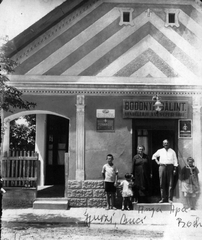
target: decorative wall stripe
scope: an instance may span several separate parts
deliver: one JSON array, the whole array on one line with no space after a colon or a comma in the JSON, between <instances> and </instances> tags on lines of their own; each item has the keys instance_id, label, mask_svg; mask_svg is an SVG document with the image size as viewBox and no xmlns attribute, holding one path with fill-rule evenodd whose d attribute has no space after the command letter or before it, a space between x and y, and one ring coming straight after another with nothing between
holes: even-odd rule
<instances>
[{"instance_id":1,"label":"decorative wall stripe","mask_svg":"<svg viewBox=\"0 0 202 240\"><path fill-rule=\"evenodd\" d=\"M160 32L164 35L172 42L173 42L173 47L176 48L176 47L180 49L192 58L192 60L196 59L196 61L201 61L201 56L199 56L196 50L182 37L173 30L173 28L164 28L165 24L157 15L153 14L151 17L151 22L158 30ZM167 44L167 42L165 45L166 48Z\"/></svg>"},{"instance_id":2,"label":"decorative wall stripe","mask_svg":"<svg viewBox=\"0 0 202 240\"><path fill-rule=\"evenodd\" d=\"M180 12L179 17L179 21L183 23L186 27L187 28L191 31L201 40L202 40L202 25L199 24L190 17L190 15L187 15L185 12L181 11Z\"/></svg>"},{"instance_id":3,"label":"decorative wall stripe","mask_svg":"<svg viewBox=\"0 0 202 240\"><path fill-rule=\"evenodd\" d=\"M158 52L158 55L164 62L165 63L163 64L172 62L172 67L173 67L175 72L177 73L179 77L185 77L183 78L190 80L188 81L192 81L197 78L196 77L193 73L186 68L182 63L171 54L159 43L153 38L154 37L149 36L147 38L147 43L150 47L157 55ZM124 69L122 69L114 76L118 75L119 76L123 76L122 71L124 71ZM142 48L145 46L147 47L145 43L144 41L142 46L139 47ZM112 67L113 69L113 64ZM138 70L137 68L136 70ZM131 72L130 74L132 74Z\"/></svg>"},{"instance_id":4,"label":"decorative wall stripe","mask_svg":"<svg viewBox=\"0 0 202 240\"><path fill-rule=\"evenodd\" d=\"M170 53L171 53L178 59L188 68L197 75L200 75L200 69L197 63L201 61L201 57L190 44L181 37L173 30L164 28L164 24L162 20L153 13L149 20L159 28L151 27L153 32L150 34L165 46ZM97 60L97 61L101 58L104 53L106 53L106 49L110 52L110 46L112 50L115 46L111 44L118 44L112 40L111 43L107 41L103 44L104 46L100 45L96 52L93 51L85 57L80 61L76 63L73 67L66 70L62 75L94 75L97 68L96 65L101 67L100 62L97 62L100 64L92 63ZM142 18L142 21L138 27L138 21L136 21L136 28L138 28L144 23L143 19L148 22L148 19L142 14L138 17ZM122 37L117 36L116 37L120 42ZM163 31L166 35L166 37L160 32ZM108 44L108 50L104 45ZM114 56L111 51L109 55ZM121 35L123 35L121 28ZM86 68L86 70L81 70ZM194 59L198 60L197 62ZM109 63L109 60L106 61ZM158 29L162 29L160 31ZM94 59L93 57L94 54Z\"/></svg>"},{"instance_id":5,"label":"decorative wall stripe","mask_svg":"<svg viewBox=\"0 0 202 240\"><path fill-rule=\"evenodd\" d=\"M68 56L63 59L63 60L46 72L44 73L47 75L59 75L63 72L70 68L79 61L83 58L84 58L92 51L98 47L109 38L112 36L110 35L116 34L121 28L118 24L119 20L118 19L106 27L103 31L99 32L96 36L92 38L88 41L86 42Z\"/></svg>"},{"instance_id":6,"label":"decorative wall stripe","mask_svg":"<svg viewBox=\"0 0 202 240\"><path fill-rule=\"evenodd\" d=\"M99 76L114 76L112 75L119 76L129 76L135 71L131 72L129 70L129 69L126 71L123 70L124 67L132 62L134 59L139 58L139 54L140 55L149 48L149 44L148 40L150 39L148 33L148 29L144 28L144 32L146 35L146 37L142 37L142 39L133 46L129 50L124 53L114 61L96 75ZM141 61L137 61L135 65L136 67L136 71L138 68L138 64L141 64L142 60L143 61L141 58ZM149 60L147 60L143 63L144 64ZM118 74L119 71L123 73Z\"/></svg>"},{"instance_id":7,"label":"decorative wall stripe","mask_svg":"<svg viewBox=\"0 0 202 240\"><path fill-rule=\"evenodd\" d=\"M141 15L136 18L136 23L134 27L126 26L124 27L119 31L108 39L98 47L94 50L90 52L87 56L79 61L74 65L70 68L61 74L63 75L86 75L84 74L80 74L86 69L89 67L96 61L106 54L112 49L125 40L135 32L149 20L146 18L144 13L141 14Z\"/></svg>"},{"instance_id":8,"label":"decorative wall stripe","mask_svg":"<svg viewBox=\"0 0 202 240\"><path fill-rule=\"evenodd\" d=\"M118 71L115 75L116 76L135 76L136 71L139 71L146 63L150 62L154 65L155 65L158 70L161 71L162 74L167 77L178 77L177 73L161 58L150 48L149 48L146 50L140 55L132 61L126 66ZM147 41L148 45L150 43L149 39L152 38L148 36ZM152 75L153 77L156 75ZM143 41L142 46L144 43ZM143 49L143 47L140 48Z\"/></svg>"},{"instance_id":9,"label":"decorative wall stripe","mask_svg":"<svg viewBox=\"0 0 202 240\"><path fill-rule=\"evenodd\" d=\"M26 73L32 68L41 62L65 44L75 37L84 30L91 25L101 17L111 10L113 6L107 4L105 5L101 5L88 15L76 23L76 24L56 38L41 49L37 53L33 54L30 58L24 61L24 63L18 66L15 71L17 73L24 74Z\"/></svg>"},{"instance_id":10,"label":"decorative wall stripe","mask_svg":"<svg viewBox=\"0 0 202 240\"><path fill-rule=\"evenodd\" d=\"M183 50L179 47L181 47L181 43L180 39L177 46L174 42L169 39L164 35L158 29L152 25L152 34L151 34L166 50L170 52L171 56L172 55L181 62L190 70L194 73L194 74L199 75L200 71L200 69L196 61L190 58L185 52L188 50L184 49ZM169 61L170 64L173 64L171 63L173 62ZM173 38L174 40L174 35Z\"/></svg>"},{"instance_id":11,"label":"decorative wall stripe","mask_svg":"<svg viewBox=\"0 0 202 240\"><path fill-rule=\"evenodd\" d=\"M27 46L12 57L12 59L21 64L27 59L37 52L38 51L39 51L45 46L62 34L69 29L83 18L89 14L100 5L103 3L99 0L94 0L92 5L92 2L89 6L89 3L83 5L83 6L72 13L44 33L38 38L31 43L27 45Z\"/></svg>"},{"instance_id":12,"label":"decorative wall stripe","mask_svg":"<svg viewBox=\"0 0 202 240\"><path fill-rule=\"evenodd\" d=\"M91 25L84 30L65 44L60 48L54 52L49 56L37 65L34 68L27 72L27 74L43 74L49 70L51 66L55 66L57 64L65 58L66 58L72 53L82 46L88 41L95 36L109 25L115 21L120 15L118 11L115 8L108 12L108 13L101 17ZM110 32L110 28L108 31ZM113 28L115 27L114 25Z\"/></svg>"},{"instance_id":13,"label":"decorative wall stripe","mask_svg":"<svg viewBox=\"0 0 202 240\"><path fill-rule=\"evenodd\" d=\"M172 27L165 27L165 9L173 6L168 4L160 5L151 4L137 5L132 3L119 5L115 3L105 3L101 4L95 1L92 10L88 7L86 8L87 14L82 13L79 22L75 20L75 24L70 27L67 23L62 29L57 29L57 38L52 37L52 41L44 40L39 51L28 53L29 58L25 59L16 69L15 74L42 75L93 76L135 76L141 77L140 74L144 76L178 77L184 77L187 79L195 79L202 76L202 49L201 45L202 37L202 13L194 5L175 5L174 8L180 9L179 18L180 28ZM121 6L134 8L133 17L134 26L119 26L120 12L118 9Z\"/></svg>"},{"instance_id":14,"label":"decorative wall stripe","mask_svg":"<svg viewBox=\"0 0 202 240\"><path fill-rule=\"evenodd\" d=\"M164 73L157 68L153 63L149 62L147 62L144 66L138 69L135 73L130 76L133 77L149 77L147 76L156 77L167 77Z\"/></svg>"},{"instance_id":15,"label":"decorative wall stripe","mask_svg":"<svg viewBox=\"0 0 202 240\"><path fill-rule=\"evenodd\" d=\"M80 73L80 76L84 76L93 75L91 76L97 75L100 70L103 69L118 58L132 47L139 43L142 39L148 35L149 30L148 25L148 23L147 23L123 41L118 44L109 51L95 62L89 67L84 71ZM141 49L139 49L140 51L141 53ZM100 51L102 51L101 48Z\"/></svg>"}]
</instances>

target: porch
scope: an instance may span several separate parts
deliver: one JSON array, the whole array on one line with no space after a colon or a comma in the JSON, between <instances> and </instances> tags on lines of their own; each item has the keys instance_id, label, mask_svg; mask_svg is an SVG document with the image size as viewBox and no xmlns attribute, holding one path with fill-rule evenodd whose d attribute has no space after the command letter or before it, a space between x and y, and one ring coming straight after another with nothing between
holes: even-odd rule
<instances>
[{"instance_id":1,"label":"porch","mask_svg":"<svg viewBox=\"0 0 202 240\"><path fill-rule=\"evenodd\" d=\"M2 176L6 193L3 197L3 208L24 208L38 206L38 208L43 208L62 209L68 209L68 201L64 197L65 186L38 186L38 181L40 170L40 162L38 158L38 153L34 152L12 151L10 152L5 152L2 158ZM39 203L44 197L44 200L41 207ZM37 204L34 203L37 201ZM55 203L57 199L57 203Z\"/></svg>"}]
</instances>

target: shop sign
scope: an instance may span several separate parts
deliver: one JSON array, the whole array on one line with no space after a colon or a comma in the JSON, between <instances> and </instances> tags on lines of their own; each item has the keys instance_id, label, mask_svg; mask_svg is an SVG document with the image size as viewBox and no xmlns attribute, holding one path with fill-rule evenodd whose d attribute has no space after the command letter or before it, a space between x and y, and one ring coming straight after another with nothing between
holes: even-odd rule
<instances>
[{"instance_id":1,"label":"shop sign","mask_svg":"<svg viewBox=\"0 0 202 240\"><path fill-rule=\"evenodd\" d=\"M179 134L179 138L188 138L192 137L192 121L190 120L179 120L178 123Z\"/></svg>"},{"instance_id":2,"label":"shop sign","mask_svg":"<svg viewBox=\"0 0 202 240\"><path fill-rule=\"evenodd\" d=\"M160 101L163 105L162 110L158 112L157 113L154 107L154 101L144 100L124 99L123 102L123 118L176 118L178 119L183 118L187 118L188 112L188 101L170 101L172 100Z\"/></svg>"}]
</instances>

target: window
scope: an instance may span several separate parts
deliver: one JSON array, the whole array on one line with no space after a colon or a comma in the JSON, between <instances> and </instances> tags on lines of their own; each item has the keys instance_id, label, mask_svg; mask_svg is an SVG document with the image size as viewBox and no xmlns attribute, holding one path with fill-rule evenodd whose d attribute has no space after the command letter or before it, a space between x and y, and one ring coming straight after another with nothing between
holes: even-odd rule
<instances>
[{"instance_id":1,"label":"window","mask_svg":"<svg viewBox=\"0 0 202 240\"><path fill-rule=\"evenodd\" d=\"M138 145L143 145L145 148L145 153L148 154L148 153L149 145L148 147L149 142L147 141L149 141L148 130L146 129L138 129L137 132L137 141Z\"/></svg>"},{"instance_id":2,"label":"window","mask_svg":"<svg viewBox=\"0 0 202 240\"><path fill-rule=\"evenodd\" d=\"M130 22L130 12L123 12L123 22L125 23L126 22Z\"/></svg>"},{"instance_id":3,"label":"window","mask_svg":"<svg viewBox=\"0 0 202 240\"><path fill-rule=\"evenodd\" d=\"M168 19L169 23L175 23L175 14L173 13L169 13L168 15Z\"/></svg>"},{"instance_id":4,"label":"window","mask_svg":"<svg viewBox=\"0 0 202 240\"><path fill-rule=\"evenodd\" d=\"M132 12L135 11L131 8L119 8L120 14L120 20L119 25L134 25L133 21L132 20Z\"/></svg>"},{"instance_id":5,"label":"window","mask_svg":"<svg viewBox=\"0 0 202 240\"><path fill-rule=\"evenodd\" d=\"M180 10L178 9L166 9L166 21L165 25L166 27L170 26L172 27L174 26L179 27L179 22L178 17Z\"/></svg>"}]
</instances>

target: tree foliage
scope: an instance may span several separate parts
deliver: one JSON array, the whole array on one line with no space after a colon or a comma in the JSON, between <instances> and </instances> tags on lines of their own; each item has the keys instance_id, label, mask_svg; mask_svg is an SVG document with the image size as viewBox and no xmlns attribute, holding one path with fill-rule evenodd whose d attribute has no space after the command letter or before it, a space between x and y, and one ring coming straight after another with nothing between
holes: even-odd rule
<instances>
[{"instance_id":1,"label":"tree foliage","mask_svg":"<svg viewBox=\"0 0 202 240\"><path fill-rule=\"evenodd\" d=\"M10 150L21 151L34 151L35 147L35 142L36 122L36 115L28 115L21 118L23 121L24 119L23 123L19 123L18 119L16 119L10 122Z\"/></svg>"},{"instance_id":2,"label":"tree foliage","mask_svg":"<svg viewBox=\"0 0 202 240\"><path fill-rule=\"evenodd\" d=\"M32 102L25 101L22 97L23 93L19 90L11 85L9 79L9 75L10 75L14 72L15 68L18 64L10 58L9 58L7 53L11 48L12 50L12 42L8 42L8 37L5 37L0 39L0 99L1 121L1 144L3 139L4 133L3 118L4 120L4 111L13 113L12 112L17 108L18 109L22 109L29 110L34 107L35 107L36 104ZM34 128L30 126L29 127L25 125L19 126L17 125L15 128L14 135L17 140L18 137L19 141L19 142L14 144L14 142L12 148L17 147L21 144L23 145L28 144L28 149L31 143L32 144L34 138L33 137ZM12 126L14 129L13 125ZM18 134L19 136L16 135ZM2 147L1 150L2 152Z\"/></svg>"},{"instance_id":3,"label":"tree foliage","mask_svg":"<svg viewBox=\"0 0 202 240\"><path fill-rule=\"evenodd\" d=\"M26 101L22 99L22 92L9 84L9 79L8 75L13 73L17 64L16 62L11 59L7 57L7 53L8 49L12 47L9 43L7 38L5 37L6 38L2 39L5 43L0 46L0 97L1 95L0 104L0 109L2 109L7 112L12 112L15 108L28 110L36 105L35 103Z\"/></svg>"}]
</instances>

